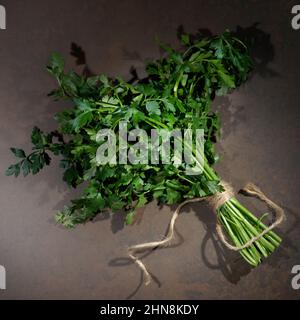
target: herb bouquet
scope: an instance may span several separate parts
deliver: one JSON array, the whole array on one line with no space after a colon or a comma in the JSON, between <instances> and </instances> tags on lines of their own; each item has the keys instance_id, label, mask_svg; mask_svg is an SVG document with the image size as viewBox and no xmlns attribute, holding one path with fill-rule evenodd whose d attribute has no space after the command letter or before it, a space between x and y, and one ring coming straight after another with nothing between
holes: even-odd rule
<instances>
[{"instance_id":1,"label":"herb bouquet","mask_svg":"<svg viewBox=\"0 0 300 320\"><path fill-rule=\"evenodd\" d=\"M145 205L152 200L168 204L181 204L172 219L168 236L164 241L140 245L131 248L130 255L148 275L145 265L132 253L136 250L153 248L170 240L173 235L173 227L179 210L185 203L202 199L208 200L215 210L217 217L217 230L223 242L231 249L239 251L246 261L255 267L279 246L282 239L271 230L282 221L283 214L282 209L272 202L255 185L248 186L246 191L266 202L278 214L277 221L268 227L236 199L229 185L222 181L212 167L218 159L213 147L218 136L220 127L219 116L210 108L215 95L223 95L245 82L252 67L251 60L246 45L228 30L221 35L198 39L185 34L181 35L181 50L176 50L164 44L159 43L166 53L161 59L149 62L146 67L148 78L125 82L122 78L110 79L103 75L95 76L79 75L72 71L66 74L63 59L57 54L53 54L47 69L58 80L58 88L49 94L56 99L71 100L74 107L58 112L55 117L58 123L58 130L46 134L36 127L32 131L31 140L33 145L32 152L28 154L21 149L10 148L19 161L7 169L6 174L18 176L21 170L26 177L29 173L36 174L46 165L50 165L50 153L61 157L60 164L64 171L63 180L73 188L85 182L86 186L81 197L73 200L71 204L56 214L56 221L69 228L88 221L108 208L114 211L122 209L127 211L126 223L131 224L134 220L136 209ZM129 130L142 129L149 135L152 129L170 131L175 128L188 128L193 133L198 129L205 133L200 174L187 175L187 164L163 163L159 161L154 164L141 161L156 148L151 148L133 163L124 160L128 152L118 148L113 156L107 151L110 160L100 165L96 158L100 147L122 144L124 138L117 134L120 123L125 121ZM113 139L99 140L99 130L107 129L116 134ZM196 155L197 148L190 146L191 155ZM175 159L175 151L170 151L171 159ZM222 230L227 232L228 242Z\"/></svg>"}]
</instances>

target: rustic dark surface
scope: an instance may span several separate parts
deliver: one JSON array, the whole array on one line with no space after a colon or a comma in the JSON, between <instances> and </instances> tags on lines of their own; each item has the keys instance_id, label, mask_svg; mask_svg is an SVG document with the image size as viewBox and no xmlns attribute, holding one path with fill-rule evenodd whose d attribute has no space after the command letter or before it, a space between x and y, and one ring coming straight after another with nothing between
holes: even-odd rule
<instances>
[{"instance_id":1,"label":"rustic dark surface","mask_svg":"<svg viewBox=\"0 0 300 320\"><path fill-rule=\"evenodd\" d=\"M300 263L299 163L300 113L299 66L300 44L300 31L291 29L291 8L295 1L215 1L209 0L165 1L116 1L32 0L24 1L2 0L1 4L7 6L7 31L0 31L0 132L1 136L0 155L1 186L0 201L0 264L5 266L7 271L7 291L0 291L0 299L16 298L21 299L105 299L168 299L299 299L300 293L291 288L291 267ZM95 222L80 226L73 230L66 230L54 223L53 214L80 192L68 189L62 182L58 161L37 176L17 179L6 177L2 174L13 159L8 149L12 146L28 148L31 129L35 124L45 130L55 129L52 114L64 107L64 103L54 103L46 94L56 85L44 69L50 53L55 50L67 57L68 67L81 72L83 67L76 66L74 58L69 55L71 42L77 42L85 51L89 67L93 72L129 77L129 68L134 65L141 75L144 59L158 57L160 53L153 39L157 35L165 42L176 44L176 28L182 24L188 33L204 27L217 34L227 28L234 29L239 25L245 28L256 22L261 24L253 29L262 39L256 49L257 67L250 81L242 88L225 98L216 100L214 105L221 111L223 123L223 135L218 147L222 159L217 168L222 177L230 181L237 190L248 181L254 181L273 199L284 206L288 219L279 232L284 238L282 247L258 268L251 270L238 255L222 248L214 233L214 214L202 203L184 209L177 225L179 235L173 247L156 251L144 259L147 265L160 282L144 287L141 283L141 275L137 266L127 263L125 250L128 245L157 239L164 234L172 211L169 207L158 208L154 203L146 207L139 224L124 228L122 215L99 217ZM241 200L261 213L266 209L256 201L240 196ZM258 28L270 35L270 39L256 30Z\"/></svg>"}]
</instances>

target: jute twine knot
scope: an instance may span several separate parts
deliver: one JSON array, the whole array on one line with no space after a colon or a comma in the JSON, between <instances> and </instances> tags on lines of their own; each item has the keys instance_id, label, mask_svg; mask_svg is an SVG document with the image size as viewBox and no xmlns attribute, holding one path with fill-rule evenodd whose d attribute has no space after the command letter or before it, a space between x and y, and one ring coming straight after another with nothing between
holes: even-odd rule
<instances>
[{"instance_id":1,"label":"jute twine knot","mask_svg":"<svg viewBox=\"0 0 300 320\"><path fill-rule=\"evenodd\" d=\"M224 181L220 181L225 191L219 192L211 196L191 199L185 201L178 205L171 218L167 234L162 240L156 241L130 246L128 249L128 255L139 267L143 271L145 284L146 285L150 284L151 280L151 276L145 265L136 255L136 253L164 246L170 243L174 236L174 226L181 209L187 204L203 201L207 201L209 205L215 212L235 195L232 186L228 183ZM276 219L270 226L265 229L257 236L252 238L242 246L234 246L227 241L220 222L217 218L216 231L222 243L230 250L238 251L247 248L277 226L282 223L285 217L283 209L268 198L257 186L252 183L249 183L241 190L246 194L253 197L256 197L267 204L270 208L274 210Z\"/></svg>"}]
</instances>

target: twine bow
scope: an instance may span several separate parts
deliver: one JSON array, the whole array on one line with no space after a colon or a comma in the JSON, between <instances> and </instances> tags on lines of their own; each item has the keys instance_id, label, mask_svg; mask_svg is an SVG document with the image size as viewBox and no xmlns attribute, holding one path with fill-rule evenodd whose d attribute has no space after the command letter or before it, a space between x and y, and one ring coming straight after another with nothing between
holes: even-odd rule
<instances>
[{"instance_id":1,"label":"twine bow","mask_svg":"<svg viewBox=\"0 0 300 320\"><path fill-rule=\"evenodd\" d=\"M149 285L151 281L151 276L145 265L136 255L137 252L145 251L148 250L166 245L174 238L174 228L176 220L181 210L186 204L198 202L206 200L215 212L225 203L233 197L235 196L232 187L227 182L223 181L221 183L225 191L216 193L212 196L190 199L185 201L178 205L171 218L169 225L168 232L164 239L156 241L134 245L128 248L128 255L139 267L143 271L144 277L145 285ZM216 231L222 243L230 250L238 251L247 248L281 223L284 219L284 212L282 208L268 198L257 186L252 183L249 183L241 190L250 196L259 198L259 199L267 204L270 208L274 210L276 218L274 222L257 236L252 238L244 244L240 246L234 246L227 241L220 223L217 219Z\"/></svg>"}]
</instances>

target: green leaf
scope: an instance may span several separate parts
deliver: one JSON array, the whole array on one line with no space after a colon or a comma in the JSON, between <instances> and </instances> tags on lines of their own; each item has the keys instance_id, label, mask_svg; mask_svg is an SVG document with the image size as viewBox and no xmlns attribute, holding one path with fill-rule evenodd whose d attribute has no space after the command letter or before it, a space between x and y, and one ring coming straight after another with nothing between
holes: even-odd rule
<instances>
[{"instance_id":1,"label":"green leaf","mask_svg":"<svg viewBox=\"0 0 300 320\"><path fill-rule=\"evenodd\" d=\"M39 154L34 154L34 155L30 157L30 160L32 164L31 163L32 174L34 175L39 172L39 171L43 166L41 159L41 155Z\"/></svg>"},{"instance_id":2,"label":"green leaf","mask_svg":"<svg viewBox=\"0 0 300 320\"><path fill-rule=\"evenodd\" d=\"M114 211L115 211L119 210L123 208L125 204L117 195L113 194L108 197L108 201L110 208Z\"/></svg>"},{"instance_id":3,"label":"green leaf","mask_svg":"<svg viewBox=\"0 0 300 320\"><path fill-rule=\"evenodd\" d=\"M32 131L31 138L32 144L37 148L42 148L44 144L44 142L41 130L37 127L34 127Z\"/></svg>"},{"instance_id":4,"label":"green leaf","mask_svg":"<svg viewBox=\"0 0 300 320\"><path fill-rule=\"evenodd\" d=\"M101 172L100 175L101 180L104 181L107 179L116 175L116 169L113 167L103 167Z\"/></svg>"},{"instance_id":5,"label":"green leaf","mask_svg":"<svg viewBox=\"0 0 300 320\"><path fill-rule=\"evenodd\" d=\"M71 207L65 206L63 210L58 212L57 213L55 216L55 220L56 222L61 224L67 228L72 228L75 226L76 222L76 221L73 216L73 210Z\"/></svg>"},{"instance_id":6,"label":"green leaf","mask_svg":"<svg viewBox=\"0 0 300 320\"><path fill-rule=\"evenodd\" d=\"M174 114L176 110L173 104L166 99L163 99L163 102L167 110L173 112Z\"/></svg>"},{"instance_id":7,"label":"green leaf","mask_svg":"<svg viewBox=\"0 0 300 320\"><path fill-rule=\"evenodd\" d=\"M73 81L69 76L63 76L62 83L63 84L61 84L64 90L68 95L72 96L76 96L77 94L77 87L75 83Z\"/></svg>"},{"instance_id":8,"label":"green leaf","mask_svg":"<svg viewBox=\"0 0 300 320\"><path fill-rule=\"evenodd\" d=\"M161 115L161 111L159 105L156 101L148 101L146 104L146 108L149 114L152 115Z\"/></svg>"},{"instance_id":9,"label":"green leaf","mask_svg":"<svg viewBox=\"0 0 300 320\"><path fill-rule=\"evenodd\" d=\"M77 117L73 120L73 127L75 131L75 132L79 132L80 129L92 120L93 116L91 111L87 111L87 112L82 113Z\"/></svg>"},{"instance_id":10,"label":"green leaf","mask_svg":"<svg viewBox=\"0 0 300 320\"><path fill-rule=\"evenodd\" d=\"M102 75L104 74L100 75L99 79L104 85L104 86L108 87L109 86L109 82L108 78L104 75Z\"/></svg>"},{"instance_id":11,"label":"green leaf","mask_svg":"<svg viewBox=\"0 0 300 320\"><path fill-rule=\"evenodd\" d=\"M20 158L24 158L26 157L25 153L22 149L12 148L11 149L12 153L17 157Z\"/></svg>"},{"instance_id":12,"label":"green leaf","mask_svg":"<svg viewBox=\"0 0 300 320\"><path fill-rule=\"evenodd\" d=\"M229 75L220 70L217 70L218 73L225 85L226 85L230 88L235 88L235 84L232 76Z\"/></svg>"},{"instance_id":13,"label":"green leaf","mask_svg":"<svg viewBox=\"0 0 300 320\"><path fill-rule=\"evenodd\" d=\"M122 185L126 186L127 185L133 181L131 180L135 177L131 174L127 174L127 175L122 176L120 181Z\"/></svg>"},{"instance_id":14,"label":"green leaf","mask_svg":"<svg viewBox=\"0 0 300 320\"><path fill-rule=\"evenodd\" d=\"M64 172L63 179L67 184L71 186L75 186L78 177L78 173L75 167L71 167Z\"/></svg>"},{"instance_id":15,"label":"green leaf","mask_svg":"<svg viewBox=\"0 0 300 320\"><path fill-rule=\"evenodd\" d=\"M100 211L105 208L105 200L101 197L103 196L99 195L95 198L91 199L89 199L89 203L88 204L94 212L96 212Z\"/></svg>"},{"instance_id":16,"label":"green leaf","mask_svg":"<svg viewBox=\"0 0 300 320\"><path fill-rule=\"evenodd\" d=\"M182 75L181 79L181 83L183 87L185 87L187 82L188 76L188 74L183 74L185 75Z\"/></svg>"},{"instance_id":17,"label":"green leaf","mask_svg":"<svg viewBox=\"0 0 300 320\"><path fill-rule=\"evenodd\" d=\"M15 165L10 165L6 170L5 174L8 176L14 175L15 171Z\"/></svg>"},{"instance_id":18,"label":"green leaf","mask_svg":"<svg viewBox=\"0 0 300 320\"><path fill-rule=\"evenodd\" d=\"M186 110L182 102L182 100L181 102L178 98L176 101L176 107L181 111L179 112L185 113L186 111Z\"/></svg>"},{"instance_id":19,"label":"green leaf","mask_svg":"<svg viewBox=\"0 0 300 320\"><path fill-rule=\"evenodd\" d=\"M132 182L132 183L136 190L140 190L143 186L144 182L143 179L138 176L134 178Z\"/></svg>"},{"instance_id":20,"label":"green leaf","mask_svg":"<svg viewBox=\"0 0 300 320\"><path fill-rule=\"evenodd\" d=\"M216 39L216 40L212 42L211 46L215 49L216 49L215 53L217 58L220 59L222 59L223 58L225 53L224 54L224 49L223 42L221 38L220 38Z\"/></svg>"},{"instance_id":21,"label":"green leaf","mask_svg":"<svg viewBox=\"0 0 300 320\"><path fill-rule=\"evenodd\" d=\"M18 176L20 172L20 163L13 165L11 165L9 166L5 173L7 177L8 176L15 175L15 177L19 177Z\"/></svg>"},{"instance_id":22,"label":"green leaf","mask_svg":"<svg viewBox=\"0 0 300 320\"><path fill-rule=\"evenodd\" d=\"M22 168L24 177L25 177L30 173L31 167L31 162L27 159L25 160L24 161L22 165Z\"/></svg>"},{"instance_id":23,"label":"green leaf","mask_svg":"<svg viewBox=\"0 0 300 320\"><path fill-rule=\"evenodd\" d=\"M157 190L153 192L153 196L154 198L159 200L164 194L164 190Z\"/></svg>"},{"instance_id":24,"label":"green leaf","mask_svg":"<svg viewBox=\"0 0 300 320\"><path fill-rule=\"evenodd\" d=\"M91 104L88 100L84 99L75 98L74 101L75 103L81 111L90 111L91 109Z\"/></svg>"},{"instance_id":25,"label":"green leaf","mask_svg":"<svg viewBox=\"0 0 300 320\"><path fill-rule=\"evenodd\" d=\"M167 188L167 203L169 204L173 204L178 202L179 200L180 202L181 197L181 193L173 189L169 188Z\"/></svg>"},{"instance_id":26,"label":"green leaf","mask_svg":"<svg viewBox=\"0 0 300 320\"><path fill-rule=\"evenodd\" d=\"M214 194L220 191L219 181L208 181L207 180L206 185L211 194Z\"/></svg>"},{"instance_id":27,"label":"green leaf","mask_svg":"<svg viewBox=\"0 0 300 320\"><path fill-rule=\"evenodd\" d=\"M148 201L144 194L140 194L142 195L139 195L138 200L136 207L139 208L144 206Z\"/></svg>"},{"instance_id":28,"label":"green leaf","mask_svg":"<svg viewBox=\"0 0 300 320\"><path fill-rule=\"evenodd\" d=\"M83 178L85 181L89 181L90 180L95 176L96 172L96 167L92 167L90 168L86 171L85 172Z\"/></svg>"},{"instance_id":29,"label":"green leaf","mask_svg":"<svg viewBox=\"0 0 300 320\"><path fill-rule=\"evenodd\" d=\"M134 221L135 215L135 211L133 211L135 210L131 211L128 213L127 214L125 219L126 225L132 225Z\"/></svg>"},{"instance_id":30,"label":"green leaf","mask_svg":"<svg viewBox=\"0 0 300 320\"><path fill-rule=\"evenodd\" d=\"M51 56L48 67L48 69L53 75L58 76L63 73L64 69L64 60L61 55L60 55L57 53L53 53Z\"/></svg>"}]
</instances>

